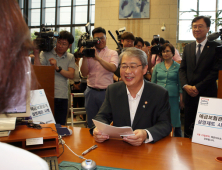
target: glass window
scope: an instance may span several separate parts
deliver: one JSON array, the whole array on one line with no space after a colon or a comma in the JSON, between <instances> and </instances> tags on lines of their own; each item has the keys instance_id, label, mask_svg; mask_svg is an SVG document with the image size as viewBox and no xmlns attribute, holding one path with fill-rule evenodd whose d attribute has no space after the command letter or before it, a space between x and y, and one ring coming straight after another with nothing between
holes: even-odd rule
<instances>
[{"instance_id":1,"label":"glass window","mask_svg":"<svg viewBox=\"0 0 222 170\"><path fill-rule=\"evenodd\" d=\"M63 25L67 24L71 24L71 7L61 7L60 10L60 20L59 24Z\"/></svg>"},{"instance_id":2,"label":"glass window","mask_svg":"<svg viewBox=\"0 0 222 170\"><path fill-rule=\"evenodd\" d=\"M91 0L91 4L95 4L95 0Z\"/></svg>"},{"instance_id":3,"label":"glass window","mask_svg":"<svg viewBox=\"0 0 222 170\"><path fill-rule=\"evenodd\" d=\"M179 10L182 11L191 11L191 9L197 10L197 0L180 0L179 3Z\"/></svg>"},{"instance_id":4,"label":"glass window","mask_svg":"<svg viewBox=\"0 0 222 170\"><path fill-rule=\"evenodd\" d=\"M76 0L76 4L74 5L87 5L88 4L88 0Z\"/></svg>"},{"instance_id":5,"label":"glass window","mask_svg":"<svg viewBox=\"0 0 222 170\"><path fill-rule=\"evenodd\" d=\"M87 22L87 6L77 6L76 8L75 23L76 24L86 24Z\"/></svg>"},{"instance_id":6,"label":"glass window","mask_svg":"<svg viewBox=\"0 0 222 170\"><path fill-rule=\"evenodd\" d=\"M23 0L19 0L19 5L21 9L24 8L24 1Z\"/></svg>"},{"instance_id":7,"label":"glass window","mask_svg":"<svg viewBox=\"0 0 222 170\"><path fill-rule=\"evenodd\" d=\"M31 38L32 40L36 38L37 36L36 37L35 32L40 32L40 29L38 28L33 28L31 29L30 30Z\"/></svg>"},{"instance_id":8,"label":"glass window","mask_svg":"<svg viewBox=\"0 0 222 170\"><path fill-rule=\"evenodd\" d=\"M59 32L63 30L66 30L72 33L75 38L75 43L72 44L71 51L74 51L76 47L77 41L82 33L85 33L85 27L86 23L90 21L91 25L91 32L94 28L95 16L95 0L39 0L17 0L22 12L28 10L27 20L31 33L32 37L35 38L34 31L40 32L40 24L44 24L48 28L53 28ZM29 7L27 10L24 2L28 2ZM56 2L59 2L57 9L56 8ZM89 14L90 18L87 18ZM70 5L73 4L73 7ZM43 4L40 3L43 2ZM73 16L70 15L73 14Z\"/></svg>"},{"instance_id":9,"label":"glass window","mask_svg":"<svg viewBox=\"0 0 222 170\"><path fill-rule=\"evenodd\" d=\"M182 33L180 34L179 35L179 40L194 40L193 34L192 33L191 24L192 20L183 20L179 21L179 33Z\"/></svg>"},{"instance_id":10,"label":"glass window","mask_svg":"<svg viewBox=\"0 0 222 170\"><path fill-rule=\"evenodd\" d=\"M31 12L31 26L39 26L40 24L40 9L32 9Z\"/></svg>"},{"instance_id":11,"label":"glass window","mask_svg":"<svg viewBox=\"0 0 222 170\"><path fill-rule=\"evenodd\" d=\"M95 5L92 5L91 8L91 23L94 23L95 21Z\"/></svg>"},{"instance_id":12,"label":"glass window","mask_svg":"<svg viewBox=\"0 0 222 170\"><path fill-rule=\"evenodd\" d=\"M179 15L178 34L178 40L181 41L190 41L194 40L194 38L192 34L191 25L192 19L199 15L200 17L201 15L210 17L211 21L211 26L209 31L212 33L218 30L217 26L216 28L215 20L217 21L217 18L221 17L221 16L218 17L216 9L221 10L222 8L222 0L213 0L209 2L209 0L180 0L179 3Z\"/></svg>"},{"instance_id":13,"label":"glass window","mask_svg":"<svg viewBox=\"0 0 222 170\"><path fill-rule=\"evenodd\" d=\"M202 0L200 1L199 2L199 11L215 11L216 9L216 0L209 0L211 1L207 0Z\"/></svg>"},{"instance_id":14,"label":"glass window","mask_svg":"<svg viewBox=\"0 0 222 170\"><path fill-rule=\"evenodd\" d=\"M54 25L55 23L55 8L46 8L45 11L45 25Z\"/></svg>"},{"instance_id":15,"label":"glass window","mask_svg":"<svg viewBox=\"0 0 222 170\"><path fill-rule=\"evenodd\" d=\"M71 32L70 27L59 27L59 32L63 31L67 31L70 32L70 30Z\"/></svg>"},{"instance_id":16,"label":"glass window","mask_svg":"<svg viewBox=\"0 0 222 170\"><path fill-rule=\"evenodd\" d=\"M46 7L55 7L56 0L46 0L45 8Z\"/></svg>"},{"instance_id":17,"label":"glass window","mask_svg":"<svg viewBox=\"0 0 222 170\"><path fill-rule=\"evenodd\" d=\"M75 27L75 31L73 32L75 32L74 41L75 39L74 44L74 51L78 48L77 45L78 45L78 41L80 37L84 32L85 34L85 27L83 26L81 27Z\"/></svg>"},{"instance_id":18,"label":"glass window","mask_svg":"<svg viewBox=\"0 0 222 170\"><path fill-rule=\"evenodd\" d=\"M180 12L179 15L180 20L185 19L191 19L195 18L196 17L194 16L198 14L195 12Z\"/></svg>"},{"instance_id":19,"label":"glass window","mask_svg":"<svg viewBox=\"0 0 222 170\"><path fill-rule=\"evenodd\" d=\"M71 0L60 0L60 6L71 6Z\"/></svg>"},{"instance_id":20,"label":"glass window","mask_svg":"<svg viewBox=\"0 0 222 170\"><path fill-rule=\"evenodd\" d=\"M222 0L219 0L218 5L218 9L221 10L222 8Z\"/></svg>"},{"instance_id":21,"label":"glass window","mask_svg":"<svg viewBox=\"0 0 222 170\"><path fill-rule=\"evenodd\" d=\"M40 8L41 6L41 0L31 0L31 8Z\"/></svg>"}]
</instances>

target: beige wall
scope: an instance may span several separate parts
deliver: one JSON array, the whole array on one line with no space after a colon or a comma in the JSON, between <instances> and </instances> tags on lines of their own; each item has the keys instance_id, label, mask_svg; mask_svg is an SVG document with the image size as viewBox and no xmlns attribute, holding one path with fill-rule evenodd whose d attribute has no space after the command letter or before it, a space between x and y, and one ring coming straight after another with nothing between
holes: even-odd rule
<instances>
[{"instance_id":1,"label":"beige wall","mask_svg":"<svg viewBox=\"0 0 222 170\"><path fill-rule=\"evenodd\" d=\"M110 30L116 38L115 30L118 30L119 28L126 27L126 31L132 32L136 36L140 36L145 40L151 42L153 36L158 34L165 39L169 40L176 48L176 42L177 20L177 0L150 0L150 19L124 19L119 20L119 14L118 16L119 8L119 0L95 0L95 28L100 26L106 29L106 31ZM107 31L107 46L111 49L116 49L117 46ZM160 30L164 22L167 29L164 31Z\"/></svg>"}]
</instances>

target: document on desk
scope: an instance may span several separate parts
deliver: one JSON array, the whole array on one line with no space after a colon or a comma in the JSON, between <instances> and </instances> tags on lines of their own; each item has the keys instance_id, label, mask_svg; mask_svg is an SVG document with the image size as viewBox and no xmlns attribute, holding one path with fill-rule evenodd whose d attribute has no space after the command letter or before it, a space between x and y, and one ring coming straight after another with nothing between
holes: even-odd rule
<instances>
[{"instance_id":1,"label":"document on desk","mask_svg":"<svg viewBox=\"0 0 222 170\"><path fill-rule=\"evenodd\" d=\"M192 142L210 146L220 148L222 148L222 114L221 109L222 103L222 99L216 98L212 98L200 97L199 102L195 123L192 139Z\"/></svg>"},{"instance_id":2,"label":"document on desk","mask_svg":"<svg viewBox=\"0 0 222 170\"><path fill-rule=\"evenodd\" d=\"M30 107L31 115L32 118L34 123L39 124L42 122L46 124L49 123L56 123L54 118L49 104L45 93L43 88L38 90L32 90L30 95L31 95Z\"/></svg>"},{"instance_id":3,"label":"document on desk","mask_svg":"<svg viewBox=\"0 0 222 170\"><path fill-rule=\"evenodd\" d=\"M117 127L106 124L96 120L92 119L95 125L98 129L100 131L104 134L109 135L110 138L121 138L121 136L127 136L136 135L133 132L132 128L128 126L121 127Z\"/></svg>"}]
</instances>

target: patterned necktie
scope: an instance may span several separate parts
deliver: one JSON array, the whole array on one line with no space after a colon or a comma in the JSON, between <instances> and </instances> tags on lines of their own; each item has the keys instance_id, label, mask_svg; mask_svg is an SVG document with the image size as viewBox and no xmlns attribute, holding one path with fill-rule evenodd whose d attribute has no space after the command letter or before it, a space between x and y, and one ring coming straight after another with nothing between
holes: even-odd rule
<instances>
[{"instance_id":1,"label":"patterned necktie","mask_svg":"<svg viewBox=\"0 0 222 170\"><path fill-rule=\"evenodd\" d=\"M198 44L198 50L196 56L196 65L198 61L201 53L200 47L201 49L201 44Z\"/></svg>"}]
</instances>

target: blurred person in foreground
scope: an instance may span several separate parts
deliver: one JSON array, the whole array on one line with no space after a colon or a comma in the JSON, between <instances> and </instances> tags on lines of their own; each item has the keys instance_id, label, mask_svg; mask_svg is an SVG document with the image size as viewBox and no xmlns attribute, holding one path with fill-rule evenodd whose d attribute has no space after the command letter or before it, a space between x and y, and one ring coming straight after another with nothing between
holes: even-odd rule
<instances>
[{"instance_id":1,"label":"blurred person in foreground","mask_svg":"<svg viewBox=\"0 0 222 170\"><path fill-rule=\"evenodd\" d=\"M125 126L130 126L134 131L135 135L122 138L124 141L130 143L131 145L138 146L142 144L142 143L155 142L167 136L171 132L172 126L171 128L170 113L169 98L167 90L156 84L145 81L142 75L146 74L148 65L147 61L147 57L144 51L141 50L134 47L128 47L120 56L120 73L122 81L115 83L111 85L107 88L105 100L102 105L98 113L94 119L109 125L112 121L114 126L120 127ZM110 139L108 135L103 134L93 125L90 131L94 138L96 142L103 142L108 139Z\"/></svg>"},{"instance_id":2,"label":"blurred person in foreground","mask_svg":"<svg viewBox=\"0 0 222 170\"><path fill-rule=\"evenodd\" d=\"M30 62L28 58L29 52L32 48L30 32L22 16L20 8L18 4L15 0L8 0L6 1L1 1L0 10L0 22L3 24L0 24L0 35L1 39L0 44L0 57L1 61L0 68L1 69L0 76L0 114L5 112L5 110L15 103L12 103L12 99L16 102L20 101L22 96L23 97L29 94L28 92L30 89L26 89L26 95L22 94L22 87L26 86L30 81L27 80L27 72L31 66ZM38 156L27 151L13 146L5 143L0 143L0 159L1 169L5 169L42 170L48 170L48 166L46 162ZM36 81L34 75L31 82L33 83L31 87L33 89Z\"/></svg>"},{"instance_id":3,"label":"blurred person in foreground","mask_svg":"<svg viewBox=\"0 0 222 170\"><path fill-rule=\"evenodd\" d=\"M105 93L108 86L109 85L113 83L113 75L116 70L118 66L119 61L117 52L108 48L106 45L107 38L106 35L106 31L105 29L101 27L96 27L92 32L93 38L99 38L100 40L99 44L96 44L94 48L95 50L95 57L89 57L83 56L82 64L80 68L80 70L82 74L82 76L87 77L88 75L87 82L87 87L84 93L85 97L85 107L87 115L87 119L88 127L91 128L92 126L92 120L98 112L105 98ZM81 50L80 48L80 52L82 52Z\"/></svg>"},{"instance_id":4,"label":"blurred person in foreground","mask_svg":"<svg viewBox=\"0 0 222 170\"><path fill-rule=\"evenodd\" d=\"M151 82L155 83L163 87L168 90L169 95L169 99L171 116L171 122L174 129L174 136L177 137L182 137L181 125L180 116L180 107L183 108L182 95L182 89L180 84L179 75L179 69L180 65L172 59L175 54L175 49L172 44L166 43L162 46L162 50L161 54L163 61L155 66L153 70Z\"/></svg>"}]
</instances>

